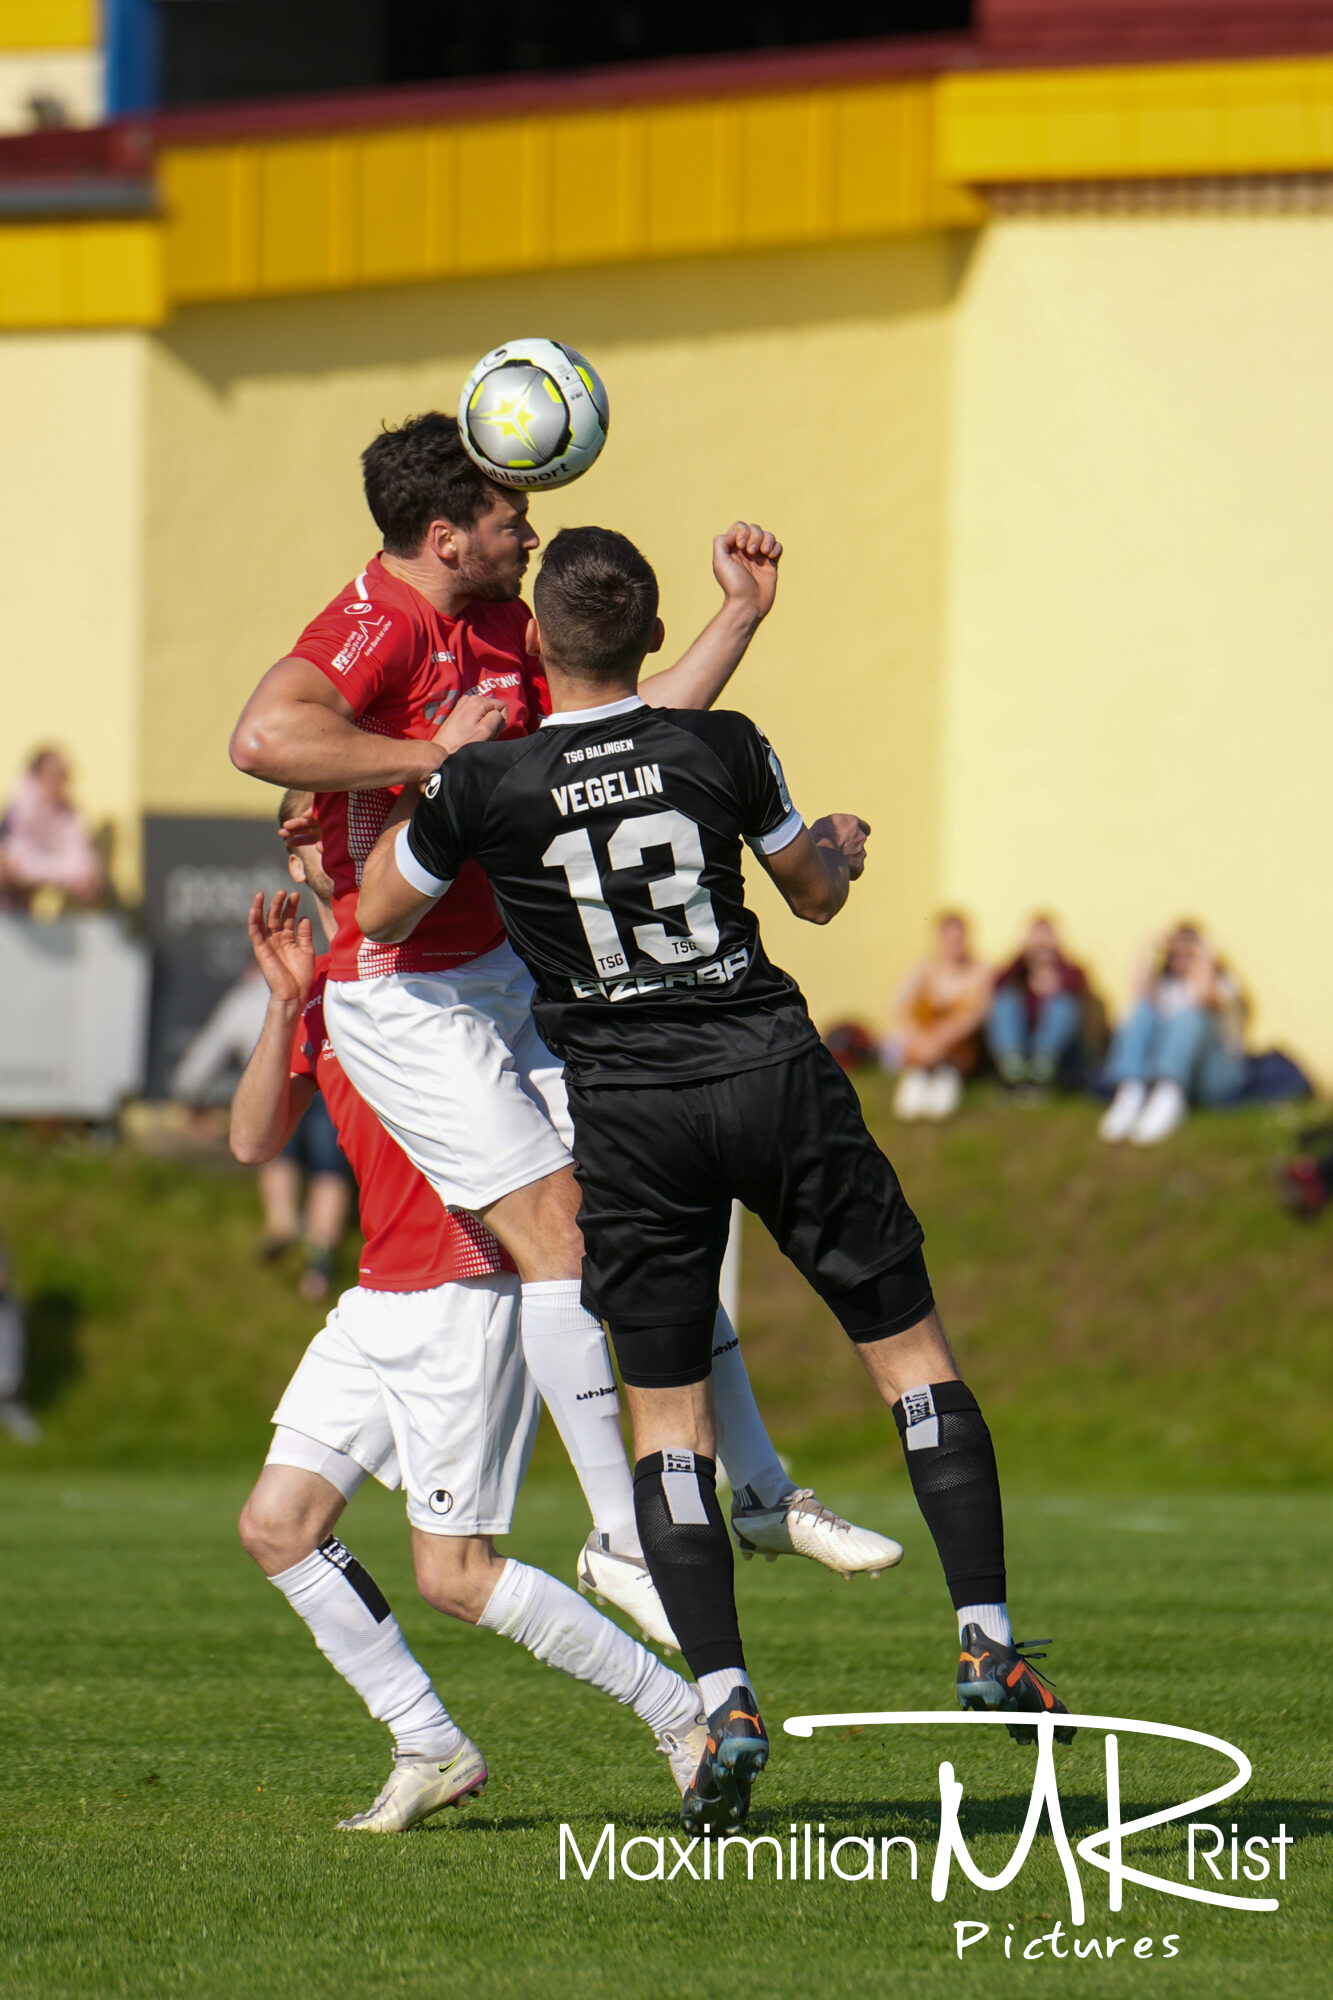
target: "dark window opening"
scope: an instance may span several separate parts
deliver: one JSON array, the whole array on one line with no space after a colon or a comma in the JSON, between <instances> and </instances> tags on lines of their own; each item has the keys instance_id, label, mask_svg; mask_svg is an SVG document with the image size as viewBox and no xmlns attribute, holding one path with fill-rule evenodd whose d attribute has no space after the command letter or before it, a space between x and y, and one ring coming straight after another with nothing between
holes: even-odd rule
<instances>
[{"instance_id":1,"label":"dark window opening","mask_svg":"<svg viewBox=\"0 0 1333 2000\"><path fill-rule=\"evenodd\" d=\"M445 0L157 0L162 104L174 106L530 72L551 72L619 63L967 32L973 19L973 0L849 0L827 11L811 7L808 0L647 0L490 0L451 5Z\"/></svg>"}]
</instances>

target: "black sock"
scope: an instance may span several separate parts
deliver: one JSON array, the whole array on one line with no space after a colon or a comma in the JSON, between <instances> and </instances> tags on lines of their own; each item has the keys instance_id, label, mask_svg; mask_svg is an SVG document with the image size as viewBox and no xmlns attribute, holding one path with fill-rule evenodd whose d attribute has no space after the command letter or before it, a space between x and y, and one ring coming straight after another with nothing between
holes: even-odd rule
<instances>
[{"instance_id":1,"label":"black sock","mask_svg":"<svg viewBox=\"0 0 1333 2000\"><path fill-rule=\"evenodd\" d=\"M955 1608L976 1603L1002 1604L1007 1599L1002 1506L995 1456L988 1427L970 1390L961 1382L951 1381L910 1390L893 1407L917 1504L934 1539Z\"/></svg>"},{"instance_id":2,"label":"black sock","mask_svg":"<svg viewBox=\"0 0 1333 2000\"><path fill-rule=\"evenodd\" d=\"M729 1533L717 1500L715 1461L686 1450L672 1450L648 1456L636 1463L634 1485L636 1519L645 1560L691 1673L696 1676L744 1664L734 1594L734 1561Z\"/></svg>"}]
</instances>

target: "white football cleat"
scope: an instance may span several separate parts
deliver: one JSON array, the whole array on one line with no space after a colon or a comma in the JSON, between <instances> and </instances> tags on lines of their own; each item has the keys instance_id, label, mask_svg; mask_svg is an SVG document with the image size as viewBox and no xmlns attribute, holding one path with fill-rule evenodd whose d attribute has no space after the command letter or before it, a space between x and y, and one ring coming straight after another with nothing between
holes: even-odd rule
<instances>
[{"instance_id":1,"label":"white football cleat","mask_svg":"<svg viewBox=\"0 0 1333 2000\"><path fill-rule=\"evenodd\" d=\"M679 1651L678 1642L671 1628L653 1580L643 1559L615 1555L606 1544L606 1539L594 1529L581 1551L576 1578L581 1593L594 1596L598 1603L610 1602L635 1621L646 1639L667 1651Z\"/></svg>"},{"instance_id":2,"label":"white football cleat","mask_svg":"<svg viewBox=\"0 0 1333 2000\"><path fill-rule=\"evenodd\" d=\"M445 1807L460 1807L483 1793L489 1776L483 1753L466 1737L461 1748L449 1762L397 1755L389 1778L369 1810L338 1822L338 1829L386 1833L404 1832Z\"/></svg>"},{"instance_id":3,"label":"white football cleat","mask_svg":"<svg viewBox=\"0 0 1333 2000\"><path fill-rule=\"evenodd\" d=\"M786 1495L776 1508L763 1508L748 1487L734 1495L731 1512L732 1528L745 1560L760 1552L770 1562L787 1553L808 1557L847 1577L864 1572L872 1576L901 1562L904 1552L901 1544L872 1530L848 1522L820 1502L812 1489L797 1489Z\"/></svg>"},{"instance_id":4,"label":"white football cleat","mask_svg":"<svg viewBox=\"0 0 1333 2000\"><path fill-rule=\"evenodd\" d=\"M686 1731L666 1731L657 1737L657 1751L668 1758L670 1769L682 1798L694 1781L708 1745L709 1733L707 1717L701 1712L692 1726Z\"/></svg>"}]
</instances>

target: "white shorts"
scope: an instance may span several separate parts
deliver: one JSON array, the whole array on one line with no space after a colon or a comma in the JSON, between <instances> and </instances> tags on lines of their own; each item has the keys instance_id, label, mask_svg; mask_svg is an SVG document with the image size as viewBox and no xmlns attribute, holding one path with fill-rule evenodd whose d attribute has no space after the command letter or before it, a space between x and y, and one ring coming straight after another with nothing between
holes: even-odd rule
<instances>
[{"instance_id":1,"label":"white shorts","mask_svg":"<svg viewBox=\"0 0 1333 2000\"><path fill-rule=\"evenodd\" d=\"M532 979L508 943L451 973L393 973L355 982L329 982L324 997L324 1017L337 1059L354 1087L449 1207L475 1211L570 1164L572 1139L562 1068L541 1039L531 1016Z\"/></svg>"},{"instance_id":2,"label":"white shorts","mask_svg":"<svg viewBox=\"0 0 1333 2000\"><path fill-rule=\"evenodd\" d=\"M387 1486L405 1487L409 1521L426 1532L464 1536L508 1533L535 1436L541 1403L523 1362L518 1330L519 1280L510 1273L458 1280L424 1292L388 1293L356 1288L343 1294L303 1357L273 1416L274 1424L355 1460Z\"/></svg>"}]
</instances>

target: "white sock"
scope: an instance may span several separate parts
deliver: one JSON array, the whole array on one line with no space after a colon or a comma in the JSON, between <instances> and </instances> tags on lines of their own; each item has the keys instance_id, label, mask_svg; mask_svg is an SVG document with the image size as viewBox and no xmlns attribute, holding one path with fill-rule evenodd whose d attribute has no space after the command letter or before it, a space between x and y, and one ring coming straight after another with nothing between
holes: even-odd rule
<instances>
[{"instance_id":1,"label":"white sock","mask_svg":"<svg viewBox=\"0 0 1333 2000\"><path fill-rule=\"evenodd\" d=\"M605 1338L600 1324L582 1307L578 1280L523 1283L521 1328L524 1356L530 1373L558 1431L589 1506L595 1528L609 1539L609 1547L618 1555L642 1558L635 1516L632 1478L620 1425L620 1407Z\"/></svg>"},{"instance_id":2,"label":"white sock","mask_svg":"<svg viewBox=\"0 0 1333 2000\"><path fill-rule=\"evenodd\" d=\"M734 1327L724 1307L719 1305L715 1325L712 1358L712 1379L717 1431L717 1453L735 1493L747 1487L765 1507L775 1507L793 1488L793 1482L783 1468L760 1415Z\"/></svg>"},{"instance_id":3,"label":"white sock","mask_svg":"<svg viewBox=\"0 0 1333 2000\"><path fill-rule=\"evenodd\" d=\"M337 1538L331 1536L305 1560L270 1578L310 1629L317 1645L334 1668L361 1697L372 1717L391 1728L397 1750L404 1754L444 1760L456 1754L464 1738L442 1704L424 1670L411 1653L395 1618L373 1579Z\"/></svg>"},{"instance_id":4,"label":"white sock","mask_svg":"<svg viewBox=\"0 0 1333 2000\"><path fill-rule=\"evenodd\" d=\"M711 1716L716 1709L727 1701L735 1688L744 1687L752 1699L756 1699L746 1668L739 1666L702 1674L697 1681L705 1713Z\"/></svg>"},{"instance_id":5,"label":"white sock","mask_svg":"<svg viewBox=\"0 0 1333 2000\"><path fill-rule=\"evenodd\" d=\"M654 1733L689 1728L698 1714L698 1700L692 1688L645 1649L554 1577L510 1558L506 1563L478 1623L526 1647L538 1660L594 1686L635 1711Z\"/></svg>"},{"instance_id":6,"label":"white sock","mask_svg":"<svg viewBox=\"0 0 1333 2000\"><path fill-rule=\"evenodd\" d=\"M1013 1644L1011 1625L1006 1603L992 1604L976 1604L959 1607L957 1611L960 1639L967 1624L978 1624L986 1636L996 1644L1008 1646Z\"/></svg>"}]
</instances>

